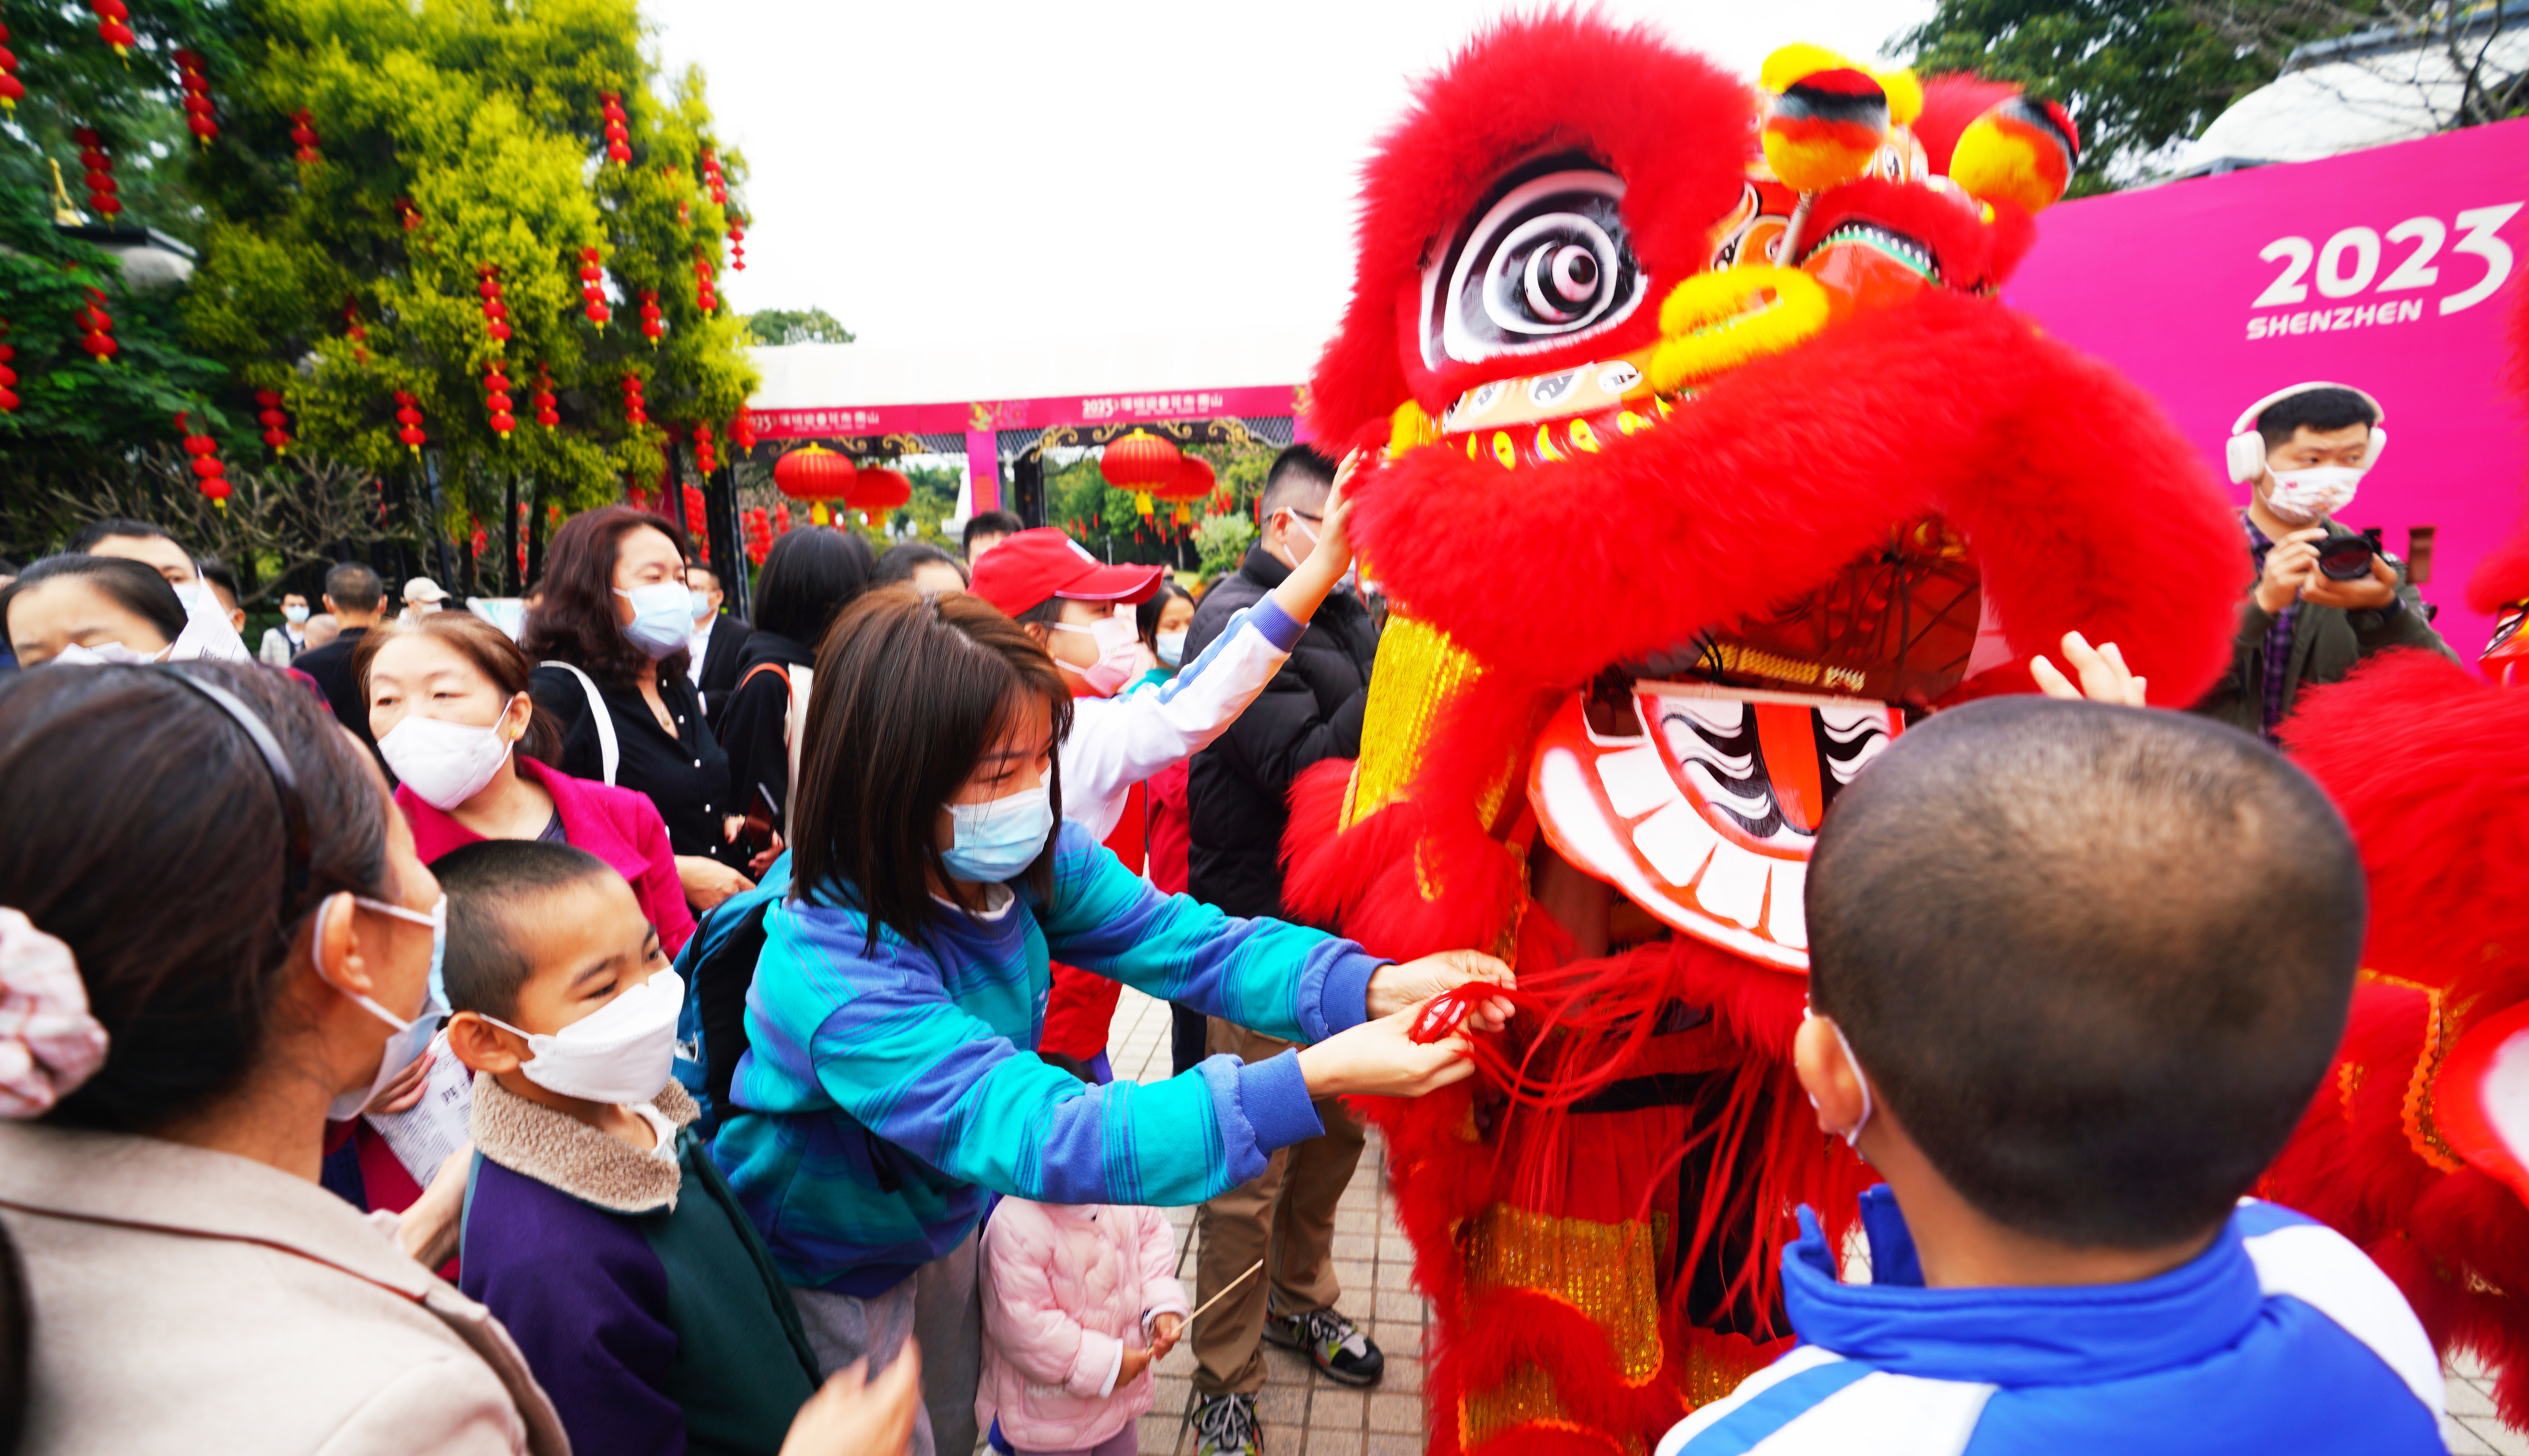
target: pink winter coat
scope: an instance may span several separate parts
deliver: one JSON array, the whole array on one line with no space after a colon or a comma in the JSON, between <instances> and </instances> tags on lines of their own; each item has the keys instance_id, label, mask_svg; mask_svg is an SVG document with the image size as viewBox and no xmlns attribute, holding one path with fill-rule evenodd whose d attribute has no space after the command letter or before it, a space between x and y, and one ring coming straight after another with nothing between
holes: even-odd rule
<instances>
[{"instance_id":1,"label":"pink winter coat","mask_svg":"<svg viewBox=\"0 0 2529 1456\"><path fill-rule=\"evenodd\" d=\"M1120 1432L1154 1405L1154 1380L1148 1368L1132 1381L1113 1384L1125 1348L1148 1349L1147 1320L1163 1313L1188 1314L1185 1288L1172 1274L1176 1251L1172 1228L1157 1209L1106 1205L1049 1205L1009 1197L995 1209L982 1238L981 1280L986 1339L977 1402L978 1425L988 1431L996 1417L1007 1444L1020 1450L1064 1451L1089 1448Z\"/></svg>"}]
</instances>

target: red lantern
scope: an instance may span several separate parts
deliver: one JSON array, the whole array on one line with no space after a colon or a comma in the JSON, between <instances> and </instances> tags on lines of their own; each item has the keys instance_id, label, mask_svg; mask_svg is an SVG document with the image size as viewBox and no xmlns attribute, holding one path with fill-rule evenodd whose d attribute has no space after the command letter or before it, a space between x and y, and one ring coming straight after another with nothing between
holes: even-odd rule
<instances>
[{"instance_id":1,"label":"red lantern","mask_svg":"<svg viewBox=\"0 0 2529 1456\"><path fill-rule=\"evenodd\" d=\"M849 508L863 511L870 526L875 529L884 529L888 514L908 503L912 493L911 482L901 471L890 467L877 466L861 469L846 499Z\"/></svg>"},{"instance_id":2,"label":"red lantern","mask_svg":"<svg viewBox=\"0 0 2529 1456\"><path fill-rule=\"evenodd\" d=\"M730 442L740 454L750 453L758 441L750 412L741 410L730 422L727 432Z\"/></svg>"},{"instance_id":3,"label":"red lantern","mask_svg":"<svg viewBox=\"0 0 2529 1456\"><path fill-rule=\"evenodd\" d=\"M483 384L490 426L505 443L517 424L512 412L511 382L502 371L498 358L487 362Z\"/></svg>"},{"instance_id":4,"label":"red lantern","mask_svg":"<svg viewBox=\"0 0 2529 1456\"><path fill-rule=\"evenodd\" d=\"M598 247L591 246L582 248L579 275L582 282L582 294L585 303L584 315L602 332L611 315L611 311L605 301L604 275Z\"/></svg>"},{"instance_id":5,"label":"red lantern","mask_svg":"<svg viewBox=\"0 0 2529 1456\"><path fill-rule=\"evenodd\" d=\"M655 348L664 331L657 292L644 290L641 294L641 302L639 313L641 331Z\"/></svg>"},{"instance_id":6,"label":"red lantern","mask_svg":"<svg viewBox=\"0 0 2529 1456\"><path fill-rule=\"evenodd\" d=\"M25 93L24 83L17 80L18 58L4 45L10 34L5 25L0 25L0 112L14 111L15 104Z\"/></svg>"},{"instance_id":7,"label":"red lantern","mask_svg":"<svg viewBox=\"0 0 2529 1456\"><path fill-rule=\"evenodd\" d=\"M292 439L287 430L288 416L284 408L284 397L278 391L263 389L255 392L255 399L259 408L258 421L265 427L262 436L263 441L277 455L285 453Z\"/></svg>"},{"instance_id":8,"label":"red lantern","mask_svg":"<svg viewBox=\"0 0 2529 1456\"><path fill-rule=\"evenodd\" d=\"M1109 485L1122 489L1145 493L1174 481L1184 457L1176 445L1163 438L1138 430L1105 446L1101 461L1101 474Z\"/></svg>"},{"instance_id":9,"label":"red lantern","mask_svg":"<svg viewBox=\"0 0 2529 1456\"><path fill-rule=\"evenodd\" d=\"M16 353L14 346L0 342L0 413L13 412L19 407L20 400L12 388L19 378L11 365Z\"/></svg>"},{"instance_id":10,"label":"red lantern","mask_svg":"<svg viewBox=\"0 0 2529 1456\"><path fill-rule=\"evenodd\" d=\"M551 429L559 425L559 415L556 409L556 401L549 372L546 366L539 364L536 383L537 389L531 400L535 409L537 422L542 426Z\"/></svg>"},{"instance_id":11,"label":"red lantern","mask_svg":"<svg viewBox=\"0 0 2529 1456\"><path fill-rule=\"evenodd\" d=\"M119 57L128 57L130 47L136 43L137 37L128 25L129 12L124 0L89 0L89 8L99 18L98 33L100 38L113 47Z\"/></svg>"},{"instance_id":12,"label":"red lantern","mask_svg":"<svg viewBox=\"0 0 2529 1456\"><path fill-rule=\"evenodd\" d=\"M111 334L112 318L103 309L104 297L101 291L91 288L86 290L88 305L75 313L75 320L81 330L81 349L101 364L109 361L119 349Z\"/></svg>"},{"instance_id":13,"label":"red lantern","mask_svg":"<svg viewBox=\"0 0 2529 1456\"><path fill-rule=\"evenodd\" d=\"M312 113L302 106L293 116L294 125L290 135L296 148L296 159L300 166L312 166L322 160L319 144L319 137L312 125Z\"/></svg>"},{"instance_id":14,"label":"red lantern","mask_svg":"<svg viewBox=\"0 0 2529 1456\"><path fill-rule=\"evenodd\" d=\"M693 427L693 448L698 470L707 477L716 470L718 461L715 449L713 428L706 422L698 422Z\"/></svg>"},{"instance_id":15,"label":"red lantern","mask_svg":"<svg viewBox=\"0 0 2529 1456\"><path fill-rule=\"evenodd\" d=\"M398 439L417 457L420 446L425 443L426 437L420 427L423 417L418 408L415 397L409 392L396 391L394 397L399 406L395 416L399 424Z\"/></svg>"},{"instance_id":16,"label":"red lantern","mask_svg":"<svg viewBox=\"0 0 2529 1456\"><path fill-rule=\"evenodd\" d=\"M703 248L697 246L694 251L694 269L697 279L697 307L706 314L715 311L718 300L714 276L714 267Z\"/></svg>"},{"instance_id":17,"label":"red lantern","mask_svg":"<svg viewBox=\"0 0 2529 1456\"><path fill-rule=\"evenodd\" d=\"M745 266L743 243L746 236L743 230L745 220L742 216L731 215L727 236L731 248L730 268L734 271L743 271Z\"/></svg>"},{"instance_id":18,"label":"red lantern","mask_svg":"<svg viewBox=\"0 0 2529 1456\"><path fill-rule=\"evenodd\" d=\"M627 423L636 430L648 423L642 381L636 376L626 374L621 381L624 398Z\"/></svg>"},{"instance_id":19,"label":"red lantern","mask_svg":"<svg viewBox=\"0 0 2529 1456\"><path fill-rule=\"evenodd\" d=\"M75 131L74 137L81 149L79 155L84 171L84 181L90 208L110 225L123 209L119 197L119 184L113 174L113 163L99 134L92 129L81 128Z\"/></svg>"},{"instance_id":20,"label":"red lantern","mask_svg":"<svg viewBox=\"0 0 2529 1456\"><path fill-rule=\"evenodd\" d=\"M699 488L689 485L682 489L682 500L685 523L690 537L699 540L708 536L708 517L704 494Z\"/></svg>"},{"instance_id":21,"label":"red lantern","mask_svg":"<svg viewBox=\"0 0 2529 1456\"><path fill-rule=\"evenodd\" d=\"M507 321L508 311L503 296L504 291L495 265L485 264L478 267L480 278L478 294L482 300L481 310L486 322L486 334L496 351L501 351L511 336L511 330Z\"/></svg>"},{"instance_id":22,"label":"red lantern","mask_svg":"<svg viewBox=\"0 0 2529 1456\"><path fill-rule=\"evenodd\" d=\"M232 487L225 477L225 465L217 457L217 443L211 436L194 432L189 425L188 412L178 412L173 418L183 438L183 447L190 458L190 468L197 478L197 488L223 512Z\"/></svg>"},{"instance_id":23,"label":"red lantern","mask_svg":"<svg viewBox=\"0 0 2529 1456\"><path fill-rule=\"evenodd\" d=\"M846 500L858 473L850 458L813 443L783 455L774 465L776 486L788 498L810 503L814 521L821 525L829 522L829 503Z\"/></svg>"},{"instance_id":24,"label":"red lantern","mask_svg":"<svg viewBox=\"0 0 2529 1456\"><path fill-rule=\"evenodd\" d=\"M606 151L609 161L619 164L629 163L632 155L629 143L628 118L618 92L601 93Z\"/></svg>"},{"instance_id":25,"label":"red lantern","mask_svg":"<svg viewBox=\"0 0 2529 1456\"><path fill-rule=\"evenodd\" d=\"M188 47L173 51L172 58L178 69L187 128L202 146L206 146L218 135L218 127L213 117L215 107L210 97L206 64L201 56Z\"/></svg>"},{"instance_id":26,"label":"red lantern","mask_svg":"<svg viewBox=\"0 0 2529 1456\"><path fill-rule=\"evenodd\" d=\"M727 199L725 180L713 148L706 146L700 149L699 171L714 204L726 206Z\"/></svg>"}]
</instances>

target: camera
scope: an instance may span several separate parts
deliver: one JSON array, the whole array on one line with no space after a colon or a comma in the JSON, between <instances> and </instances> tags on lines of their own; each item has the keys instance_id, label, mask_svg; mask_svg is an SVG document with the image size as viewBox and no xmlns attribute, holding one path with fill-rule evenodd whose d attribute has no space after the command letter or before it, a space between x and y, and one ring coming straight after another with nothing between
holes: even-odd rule
<instances>
[{"instance_id":1,"label":"camera","mask_svg":"<svg viewBox=\"0 0 2529 1456\"><path fill-rule=\"evenodd\" d=\"M2372 527L2358 534L2335 534L2313 543L2316 553L2316 565L2321 573L2332 580L2344 581L2362 580L2372 574L2372 560L2381 554L2381 527Z\"/></svg>"}]
</instances>

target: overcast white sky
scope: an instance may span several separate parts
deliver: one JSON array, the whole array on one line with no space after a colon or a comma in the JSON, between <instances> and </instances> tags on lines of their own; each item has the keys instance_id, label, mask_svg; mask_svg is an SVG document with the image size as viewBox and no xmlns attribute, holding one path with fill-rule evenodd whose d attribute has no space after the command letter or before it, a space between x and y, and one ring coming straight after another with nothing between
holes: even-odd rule
<instances>
[{"instance_id":1,"label":"overcast white sky","mask_svg":"<svg viewBox=\"0 0 2529 1456\"><path fill-rule=\"evenodd\" d=\"M823 306L866 340L911 345L1150 333L1189 322L1204 329L1331 332L1349 286L1355 173L1372 138L1401 111L1411 79L1433 68L1484 21L1513 7L1500 0L1285 0L1275 5L1089 0L996 4L782 0L644 0L666 67L703 66L721 139L743 150L749 165L747 269L725 280L736 308ZM1931 11L1930 0L1615 0L1610 15L1657 22L1677 39L1749 76L1775 45L1803 39L1869 56Z\"/></svg>"}]
</instances>

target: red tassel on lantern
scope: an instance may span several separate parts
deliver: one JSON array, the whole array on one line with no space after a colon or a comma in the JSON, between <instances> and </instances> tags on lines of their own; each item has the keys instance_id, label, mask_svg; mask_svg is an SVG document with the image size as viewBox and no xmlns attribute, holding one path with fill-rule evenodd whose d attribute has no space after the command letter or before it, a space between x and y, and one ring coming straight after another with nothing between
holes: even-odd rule
<instances>
[{"instance_id":1,"label":"red tassel on lantern","mask_svg":"<svg viewBox=\"0 0 2529 1456\"><path fill-rule=\"evenodd\" d=\"M427 438L420 427L423 418L414 396L407 391L396 391L394 397L399 406L395 416L399 424L398 439L417 457L419 449Z\"/></svg>"}]
</instances>

